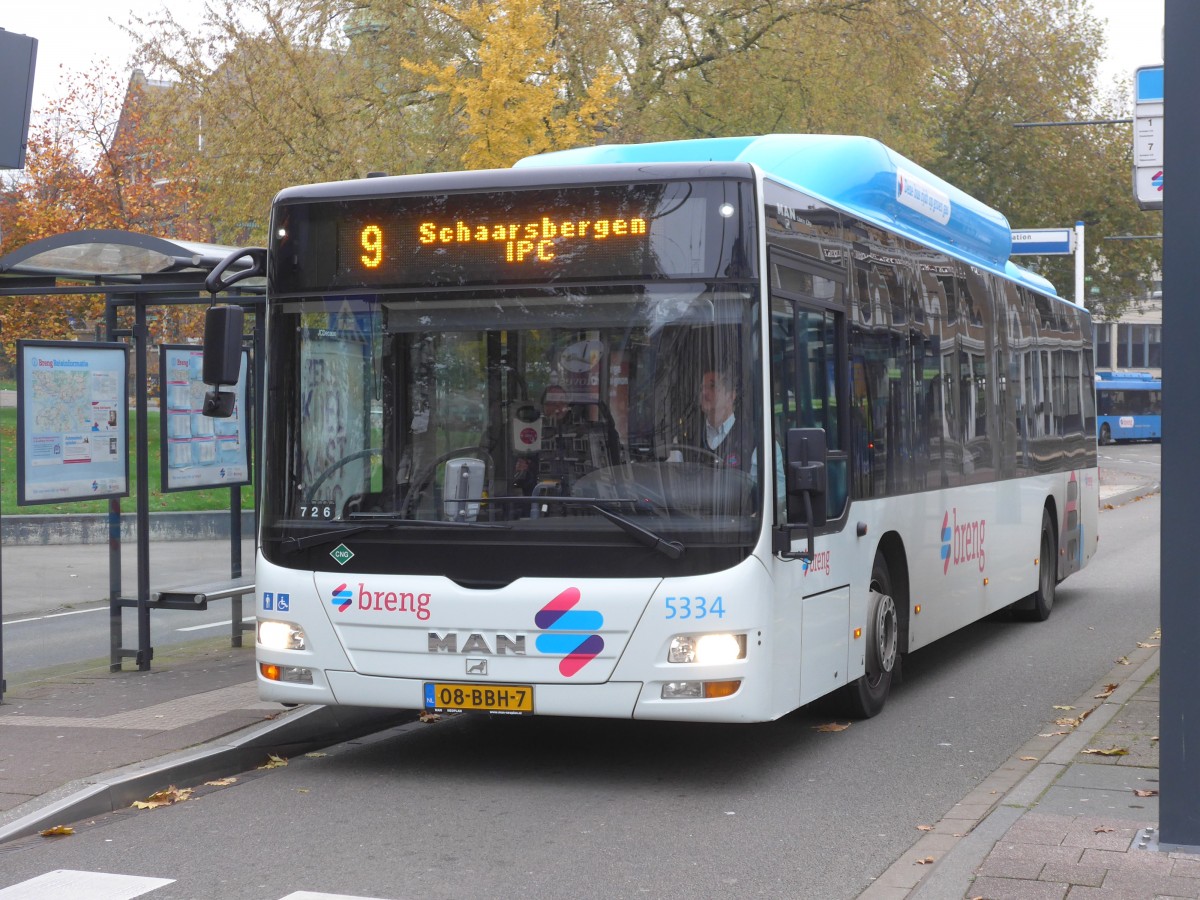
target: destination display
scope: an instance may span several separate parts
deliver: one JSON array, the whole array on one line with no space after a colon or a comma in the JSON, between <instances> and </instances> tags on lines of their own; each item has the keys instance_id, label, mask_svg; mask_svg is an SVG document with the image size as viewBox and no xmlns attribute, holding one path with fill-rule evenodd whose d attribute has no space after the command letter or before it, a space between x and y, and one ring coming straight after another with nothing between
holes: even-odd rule
<instances>
[{"instance_id":1,"label":"destination display","mask_svg":"<svg viewBox=\"0 0 1200 900\"><path fill-rule=\"evenodd\" d=\"M752 226L752 217L742 210L736 185L719 182L679 182L385 198L364 198L277 206L273 248L276 293L338 288L459 286L614 279L710 278L729 273L729 255L738 244L732 230Z\"/></svg>"}]
</instances>

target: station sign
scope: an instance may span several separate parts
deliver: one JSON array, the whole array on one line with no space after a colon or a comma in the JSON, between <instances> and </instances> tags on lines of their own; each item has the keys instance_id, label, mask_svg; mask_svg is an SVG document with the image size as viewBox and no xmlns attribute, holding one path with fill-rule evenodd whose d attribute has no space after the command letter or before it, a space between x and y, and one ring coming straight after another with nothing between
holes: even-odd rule
<instances>
[{"instance_id":1,"label":"station sign","mask_svg":"<svg viewBox=\"0 0 1200 900\"><path fill-rule=\"evenodd\" d=\"M1076 233L1074 228L1056 228L1052 229L1014 230L1012 234L1012 247L1009 255L1069 255L1075 252Z\"/></svg>"},{"instance_id":2,"label":"station sign","mask_svg":"<svg viewBox=\"0 0 1200 900\"><path fill-rule=\"evenodd\" d=\"M1142 210L1163 209L1163 162L1164 68L1160 66L1139 67L1134 74L1134 150L1133 176L1134 198Z\"/></svg>"}]
</instances>

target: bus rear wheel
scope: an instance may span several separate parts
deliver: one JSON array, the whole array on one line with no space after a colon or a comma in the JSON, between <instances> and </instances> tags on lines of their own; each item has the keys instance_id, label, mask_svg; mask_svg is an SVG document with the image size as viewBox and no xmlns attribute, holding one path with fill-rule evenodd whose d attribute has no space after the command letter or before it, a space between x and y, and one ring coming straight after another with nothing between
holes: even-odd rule
<instances>
[{"instance_id":1,"label":"bus rear wheel","mask_svg":"<svg viewBox=\"0 0 1200 900\"><path fill-rule=\"evenodd\" d=\"M1057 543L1054 526L1054 521L1048 509L1043 510L1038 562L1038 589L1024 601L1016 612L1019 617L1028 621L1044 621L1049 618L1054 604L1057 580Z\"/></svg>"},{"instance_id":2,"label":"bus rear wheel","mask_svg":"<svg viewBox=\"0 0 1200 900\"><path fill-rule=\"evenodd\" d=\"M885 705L899 661L899 617L894 598L890 574L885 558L878 553L873 564L869 591L865 671L863 675L842 689L840 699L846 714L858 718L869 718L878 714Z\"/></svg>"}]
</instances>

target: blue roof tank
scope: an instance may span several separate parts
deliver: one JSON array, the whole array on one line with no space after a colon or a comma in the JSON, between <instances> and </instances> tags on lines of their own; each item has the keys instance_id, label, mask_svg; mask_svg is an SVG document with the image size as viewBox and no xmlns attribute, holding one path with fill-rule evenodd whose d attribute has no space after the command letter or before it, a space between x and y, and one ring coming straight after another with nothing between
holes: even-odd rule
<instances>
[{"instance_id":1,"label":"blue roof tank","mask_svg":"<svg viewBox=\"0 0 1200 900\"><path fill-rule=\"evenodd\" d=\"M1006 217L871 137L812 134L774 134L769 135L703 139L628 145L604 145L541 154L517 161L516 167L707 162L746 162L758 166L767 176L801 190L861 218L913 239L942 249L998 273L1013 276L1005 267L1011 251L1011 231Z\"/></svg>"}]
</instances>

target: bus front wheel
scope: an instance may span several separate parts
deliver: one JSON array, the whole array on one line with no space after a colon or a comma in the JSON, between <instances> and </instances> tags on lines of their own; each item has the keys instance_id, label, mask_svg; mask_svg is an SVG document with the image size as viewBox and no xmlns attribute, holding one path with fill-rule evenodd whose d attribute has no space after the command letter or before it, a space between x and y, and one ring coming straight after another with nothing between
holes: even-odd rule
<instances>
[{"instance_id":1,"label":"bus front wheel","mask_svg":"<svg viewBox=\"0 0 1200 900\"><path fill-rule=\"evenodd\" d=\"M886 561L881 554L877 554L873 565L869 591L865 671L863 675L842 689L842 705L848 715L858 718L870 718L879 713L885 705L899 661L899 618L894 599L890 574Z\"/></svg>"}]
</instances>

